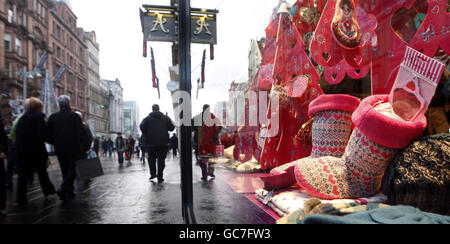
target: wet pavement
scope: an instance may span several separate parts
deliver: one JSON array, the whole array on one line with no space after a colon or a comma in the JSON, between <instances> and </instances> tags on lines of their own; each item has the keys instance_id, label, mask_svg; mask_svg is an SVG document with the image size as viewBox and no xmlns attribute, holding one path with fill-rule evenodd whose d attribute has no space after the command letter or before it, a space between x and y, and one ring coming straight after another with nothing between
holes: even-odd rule
<instances>
[{"instance_id":1,"label":"wet pavement","mask_svg":"<svg viewBox=\"0 0 450 244\"><path fill-rule=\"evenodd\" d=\"M149 181L149 172L148 165L143 165L136 157L125 167L119 169L116 157L102 159L105 175L97 178L87 185L77 186L77 198L68 203L63 204L56 195L45 199L39 186L37 174L28 193L29 207L20 207L15 204L15 191L8 192L8 215L0 218L0 224L156 224L183 224L181 209L180 169L179 160L170 156L166 161L166 167L164 176L165 182L160 184ZM217 166L215 174L217 178L205 183L201 181L201 169L193 163L194 209L197 222L201 224L255 224L264 223L264 213L241 194L237 193L226 181L229 176L229 170ZM52 181L58 188L62 180L56 159L52 158L52 163L48 171Z\"/></svg>"}]
</instances>

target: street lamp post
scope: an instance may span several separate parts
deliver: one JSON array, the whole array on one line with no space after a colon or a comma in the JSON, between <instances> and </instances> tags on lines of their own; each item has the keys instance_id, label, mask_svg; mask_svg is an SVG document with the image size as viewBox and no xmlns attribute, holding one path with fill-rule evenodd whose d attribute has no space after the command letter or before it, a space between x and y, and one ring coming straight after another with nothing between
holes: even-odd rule
<instances>
[{"instance_id":1,"label":"street lamp post","mask_svg":"<svg viewBox=\"0 0 450 244\"><path fill-rule=\"evenodd\" d=\"M23 101L25 101L27 97L27 79L39 78L42 77L42 76L38 70L34 70L30 72L22 71L24 72L19 72L19 77L20 75L23 79Z\"/></svg>"}]
</instances>

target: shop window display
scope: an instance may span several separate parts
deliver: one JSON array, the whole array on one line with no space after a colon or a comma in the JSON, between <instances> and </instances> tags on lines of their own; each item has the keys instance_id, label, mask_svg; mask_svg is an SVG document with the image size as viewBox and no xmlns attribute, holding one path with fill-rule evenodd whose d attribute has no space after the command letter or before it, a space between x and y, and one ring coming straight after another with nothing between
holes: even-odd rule
<instances>
[{"instance_id":1,"label":"shop window display","mask_svg":"<svg viewBox=\"0 0 450 244\"><path fill-rule=\"evenodd\" d=\"M358 207L356 211L367 211L372 208L385 207L387 196L380 192L382 183L386 184L396 166L396 179L401 178L400 163L393 164L408 146L426 136L449 132L449 56L448 29L450 22L448 7L449 3L445 0L414 1L366 0L300 0L289 6L283 2L274 11L261 48L262 62L251 83L249 90L270 92L269 97L279 98L280 132L271 138L263 134L272 127L270 123L251 128L243 126L239 130L232 160L252 163L253 169L242 173L266 173L260 177L264 187L255 193L260 202L270 207L282 217L291 214L298 204L293 200L305 202L314 198L320 199L311 209L329 202L324 200L355 200L347 207L353 211L353 207L372 203L371 207ZM427 204L409 202L414 196L396 192L393 184L389 193L390 203L395 205L394 196L398 196L398 201L419 207ZM432 139L439 141L441 147L448 144L448 137L439 136ZM253 143L242 143L244 136L254 139ZM441 154L434 160L448 161L445 155ZM440 201L439 210L450 206ZM450 184L448 177L443 177L444 186ZM444 164L441 169L446 173L450 165ZM273 114L268 105L268 122ZM440 197L429 192L431 199ZM356 199L376 199L371 202ZM250 153L246 151L246 147L252 148ZM430 170L425 173L436 174Z\"/></svg>"}]
</instances>

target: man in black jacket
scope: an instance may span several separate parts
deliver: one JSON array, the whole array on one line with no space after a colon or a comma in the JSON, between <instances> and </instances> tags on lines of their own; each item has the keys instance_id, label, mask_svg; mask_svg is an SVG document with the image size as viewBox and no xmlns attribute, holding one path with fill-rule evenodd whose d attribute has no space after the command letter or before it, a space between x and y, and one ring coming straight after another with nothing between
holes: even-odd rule
<instances>
[{"instance_id":1,"label":"man in black jacket","mask_svg":"<svg viewBox=\"0 0 450 244\"><path fill-rule=\"evenodd\" d=\"M48 142L54 145L56 154L59 162L63 177L63 182L60 189L56 192L62 201L66 202L70 199L75 197L74 190L74 182L76 178L75 166L75 162L78 158L81 152L86 152L90 148L81 148L85 145L89 145L86 133L81 118L76 113L71 110L70 103L70 97L64 95L58 98L58 102L60 107L60 111L50 116L48 123Z\"/></svg>"},{"instance_id":2,"label":"man in black jacket","mask_svg":"<svg viewBox=\"0 0 450 244\"><path fill-rule=\"evenodd\" d=\"M169 131L173 131L175 127L170 118L166 116L158 110L160 110L159 105L153 105L152 110L153 112L146 118L141 122L140 128L145 139L145 144L147 151L149 159L149 163L151 180L158 178L158 183L162 183L164 181L163 177L163 173L165 166L165 160L167 155L169 144ZM158 172L156 172L156 160L158 163Z\"/></svg>"}]
</instances>

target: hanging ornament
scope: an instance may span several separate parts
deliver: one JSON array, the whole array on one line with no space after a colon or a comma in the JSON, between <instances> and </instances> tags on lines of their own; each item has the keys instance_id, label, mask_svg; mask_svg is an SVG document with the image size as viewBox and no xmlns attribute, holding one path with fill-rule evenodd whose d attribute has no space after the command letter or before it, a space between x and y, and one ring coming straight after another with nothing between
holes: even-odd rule
<instances>
[{"instance_id":1,"label":"hanging ornament","mask_svg":"<svg viewBox=\"0 0 450 244\"><path fill-rule=\"evenodd\" d=\"M325 80L331 84L337 84L341 82L347 73L354 79L360 79L367 75L368 71L370 70L371 52L372 47L377 45L377 35L375 34L376 20L374 16L367 14L365 10L359 6L357 1L341 0L329 0L326 4L322 15L311 42L311 53L312 57L317 64L324 67Z\"/></svg>"},{"instance_id":2,"label":"hanging ornament","mask_svg":"<svg viewBox=\"0 0 450 244\"><path fill-rule=\"evenodd\" d=\"M293 21L302 37L307 33L313 32L316 28L319 21L325 5L324 0L298 0L294 5L292 9L295 11L293 15Z\"/></svg>"},{"instance_id":3,"label":"hanging ornament","mask_svg":"<svg viewBox=\"0 0 450 244\"><path fill-rule=\"evenodd\" d=\"M320 77L304 50L304 43L298 30L293 23L288 13L281 12L279 22L277 38L277 48L273 71L274 83L272 90L271 95L279 98L279 104L278 113L273 115L279 116L279 126L278 135L266 138L261 156L261 163L262 169L266 169L276 167L307 156L311 153L311 145L301 144L294 143L293 139L297 134L302 125L309 120L307 112L309 103L323 93L318 84ZM268 131L272 131L277 126L269 122ZM268 121L271 121L272 112L269 104Z\"/></svg>"},{"instance_id":4,"label":"hanging ornament","mask_svg":"<svg viewBox=\"0 0 450 244\"><path fill-rule=\"evenodd\" d=\"M439 48L445 51L450 56L450 14L447 9L449 5L447 0L427 0L428 4L428 9L427 13L416 34L412 40L410 44L414 49L423 51L423 54L433 57L437 52Z\"/></svg>"},{"instance_id":5,"label":"hanging ornament","mask_svg":"<svg viewBox=\"0 0 450 244\"><path fill-rule=\"evenodd\" d=\"M344 48L350 49L355 48L360 45L362 34L358 22L356 18L356 3L352 0L336 0L335 12L333 20L331 26L332 32L338 44L339 44Z\"/></svg>"}]
</instances>

